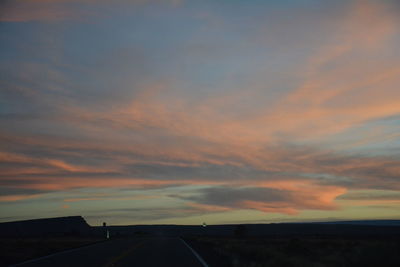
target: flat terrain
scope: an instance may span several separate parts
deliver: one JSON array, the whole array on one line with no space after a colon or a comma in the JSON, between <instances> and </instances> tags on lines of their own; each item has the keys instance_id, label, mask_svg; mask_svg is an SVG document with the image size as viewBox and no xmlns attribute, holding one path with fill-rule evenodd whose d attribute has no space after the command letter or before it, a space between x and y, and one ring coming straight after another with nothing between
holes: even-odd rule
<instances>
[{"instance_id":1,"label":"flat terrain","mask_svg":"<svg viewBox=\"0 0 400 267\"><path fill-rule=\"evenodd\" d=\"M400 239L397 237L371 237L337 236L273 236L269 237L197 237L188 240L192 247L201 253L209 251L213 258L223 259L224 264L215 264L211 261L208 261L207 254L204 254L205 259L212 264L209 266L230 266L237 267L241 266L262 267L298 267L302 266L307 267L320 267L325 266L334 267L338 266L347 267L383 266L387 267L391 266L396 267L400 266Z\"/></svg>"},{"instance_id":2,"label":"flat terrain","mask_svg":"<svg viewBox=\"0 0 400 267\"><path fill-rule=\"evenodd\" d=\"M0 238L0 267L40 257L66 250L85 246L104 241L104 238L100 237L62 237L57 237L6 237Z\"/></svg>"},{"instance_id":3,"label":"flat terrain","mask_svg":"<svg viewBox=\"0 0 400 267\"><path fill-rule=\"evenodd\" d=\"M183 240L178 237L154 236L133 236L100 242L83 247L68 250L33 260L17 266L143 266L172 266L177 267L181 266L196 267L206 266L215 267L231 267L250 266L255 267L270 266L297 266L317 267L326 266L364 266L400 266L400 240L398 236L289 236L250 237L246 236L239 237L209 236L197 236L187 237ZM21 247L21 254L26 253L29 249ZM49 243L42 243L37 246L49 246Z\"/></svg>"},{"instance_id":4,"label":"flat terrain","mask_svg":"<svg viewBox=\"0 0 400 267\"><path fill-rule=\"evenodd\" d=\"M186 244L180 238L156 237L139 237L141 238L120 239L112 240L77 249L42 258L43 259L36 260L20 265L25 267L32 266L122 266L136 266L157 267L161 266L188 267L205 267Z\"/></svg>"},{"instance_id":5,"label":"flat terrain","mask_svg":"<svg viewBox=\"0 0 400 267\"><path fill-rule=\"evenodd\" d=\"M344 222L272 224L214 225L204 227L197 225L146 225L91 227L79 216L0 223L0 252L0 267L23 262L22 266L172 266L200 266L221 267L301 266L313 267L330 266L400 266L400 232L399 221L389 220ZM105 229L109 231L111 239L105 240Z\"/></svg>"}]
</instances>

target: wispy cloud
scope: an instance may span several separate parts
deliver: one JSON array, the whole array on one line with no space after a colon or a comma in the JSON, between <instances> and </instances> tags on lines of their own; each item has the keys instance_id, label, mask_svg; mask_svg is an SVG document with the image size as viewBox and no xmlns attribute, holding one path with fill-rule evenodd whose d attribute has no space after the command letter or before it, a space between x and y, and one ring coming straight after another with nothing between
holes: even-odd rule
<instances>
[{"instance_id":1,"label":"wispy cloud","mask_svg":"<svg viewBox=\"0 0 400 267\"><path fill-rule=\"evenodd\" d=\"M47 22L69 20L78 20L82 21L90 17L102 16L103 12L100 12L99 8L104 8L112 11L114 7L128 6L128 7L144 5L150 3L162 3L173 6L180 5L182 1L178 0L119 0L115 1L105 0L56 0L52 1L48 0L16 0L12 1L5 1L1 4L0 21L16 22L42 21Z\"/></svg>"},{"instance_id":2,"label":"wispy cloud","mask_svg":"<svg viewBox=\"0 0 400 267\"><path fill-rule=\"evenodd\" d=\"M376 123L398 116L400 112L398 87L400 74L398 46L399 20L390 4L370 1L355 1L344 5L327 27L330 31L318 31L319 42L303 40L287 48L294 59L304 58L301 64L292 62L281 52L274 63L262 61L281 49L271 48L271 37L260 39L260 32L272 34L278 44L289 36L270 33L259 20L250 20L248 27L256 23L255 30L237 37L225 20L225 11L218 12L219 26L227 35L217 37L213 29L204 28L207 23L186 12L165 28L167 35L157 31L161 21L146 20L147 29L137 30L142 23L132 23L132 34L123 31L124 45L100 38L87 41L94 50L83 52L69 43L63 47L61 33L53 38L35 39L39 44L32 50L40 55L51 53L44 61L24 56L7 67L0 64L5 74L1 80L4 107L0 109L0 121L3 126L0 133L0 184L11 193L0 196L0 202L17 202L51 193L58 193L78 189L106 189L121 190L127 188L139 191L158 189L185 188L181 194L172 194L174 199L185 206L170 210L171 217L181 212L191 216L209 212L214 213L247 209L265 212L295 215L307 210L340 210L337 199L345 200L346 195L359 190L400 190L400 160L397 153L366 154L352 151L353 146L364 147L384 141L397 141L398 121L394 119L378 130ZM141 5L148 1L57 1L31 1L6 2L0 21L48 21L74 19L90 6ZM95 196L63 197L70 204L109 199ZM335 145L359 128L355 141L339 150ZM176 32L182 17L195 25L186 33ZM276 83L274 67L283 69L285 76ZM297 52L296 47L311 47L306 57ZM177 5L175 1L150 1L162 5ZM168 210L159 210L158 218L168 218ZM222 54L215 53L205 59L214 48ZM231 40L247 40L243 45ZM80 59L69 60L69 53ZM65 31L66 36L74 36L71 32ZM150 213L143 218L153 218Z\"/></svg>"}]
</instances>

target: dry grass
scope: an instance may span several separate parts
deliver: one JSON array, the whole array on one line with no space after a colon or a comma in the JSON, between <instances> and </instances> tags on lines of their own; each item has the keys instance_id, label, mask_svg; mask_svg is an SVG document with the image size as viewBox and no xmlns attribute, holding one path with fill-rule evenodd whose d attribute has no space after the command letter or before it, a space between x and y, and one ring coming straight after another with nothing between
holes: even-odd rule
<instances>
[{"instance_id":1,"label":"dry grass","mask_svg":"<svg viewBox=\"0 0 400 267\"><path fill-rule=\"evenodd\" d=\"M0 266L7 266L11 264L25 261L31 259L43 256L57 252L65 250L79 247L101 241L102 239L98 238L88 237L59 237L55 238L1 238L0 241L1 256L0 261Z\"/></svg>"},{"instance_id":2,"label":"dry grass","mask_svg":"<svg viewBox=\"0 0 400 267\"><path fill-rule=\"evenodd\" d=\"M247 266L251 267L276 266L282 267L297 266L317 267L322 266L400 266L400 241L397 239L381 239L377 238L373 239L326 237L305 237L289 238L285 237L265 238L224 238L200 237L195 240L213 248L214 251L222 257L228 258L231 266Z\"/></svg>"}]
</instances>

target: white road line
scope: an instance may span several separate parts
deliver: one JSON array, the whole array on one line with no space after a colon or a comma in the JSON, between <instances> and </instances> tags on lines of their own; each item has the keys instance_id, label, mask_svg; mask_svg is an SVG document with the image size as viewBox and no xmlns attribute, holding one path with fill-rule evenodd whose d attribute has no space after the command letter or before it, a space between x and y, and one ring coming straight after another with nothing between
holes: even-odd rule
<instances>
[{"instance_id":1,"label":"white road line","mask_svg":"<svg viewBox=\"0 0 400 267\"><path fill-rule=\"evenodd\" d=\"M106 241L102 241L91 244L90 244L76 248L71 249L58 252L48 255L33 259L29 260L19 263L11 265L9 266L12 267L23 266L23 265L31 263L45 259L55 256L56 256L71 252L85 248L97 245L97 244L105 242Z\"/></svg>"},{"instance_id":2,"label":"white road line","mask_svg":"<svg viewBox=\"0 0 400 267\"><path fill-rule=\"evenodd\" d=\"M197 252L193 249L181 238L179 238L191 251L201 263L204 267L209 267L209 266L201 257Z\"/></svg>"}]
</instances>

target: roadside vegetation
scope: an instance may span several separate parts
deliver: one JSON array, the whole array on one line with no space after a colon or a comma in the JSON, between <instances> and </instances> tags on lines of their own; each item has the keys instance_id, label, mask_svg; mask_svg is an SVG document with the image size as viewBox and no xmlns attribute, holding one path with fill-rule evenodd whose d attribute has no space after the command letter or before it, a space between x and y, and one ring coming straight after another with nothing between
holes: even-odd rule
<instances>
[{"instance_id":1,"label":"roadside vegetation","mask_svg":"<svg viewBox=\"0 0 400 267\"><path fill-rule=\"evenodd\" d=\"M54 253L87 245L104 240L96 237L44 237L42 238L0 238L0 245L1 254L0 259L0 266L7 266L11 264L14 264Z\"/></svg>"},{"instance_id":2,"label":"roadside vegetation","mask_svg":"<svg viewBox=\"0 0 400 267\"><path fill-rule=\"evenodd\" d=\"M224 258L227 266L267 267L280 266L278 267L301 266L314 267L328 266L400 266L400 240L393 238L369 238L339 237L267 237L258 238L234 237L229 238L225 237L198 237L191 239L192 243L201 250L205 248L209 251L212 250L220 258Z\"/></svg>"}]
</instances>

